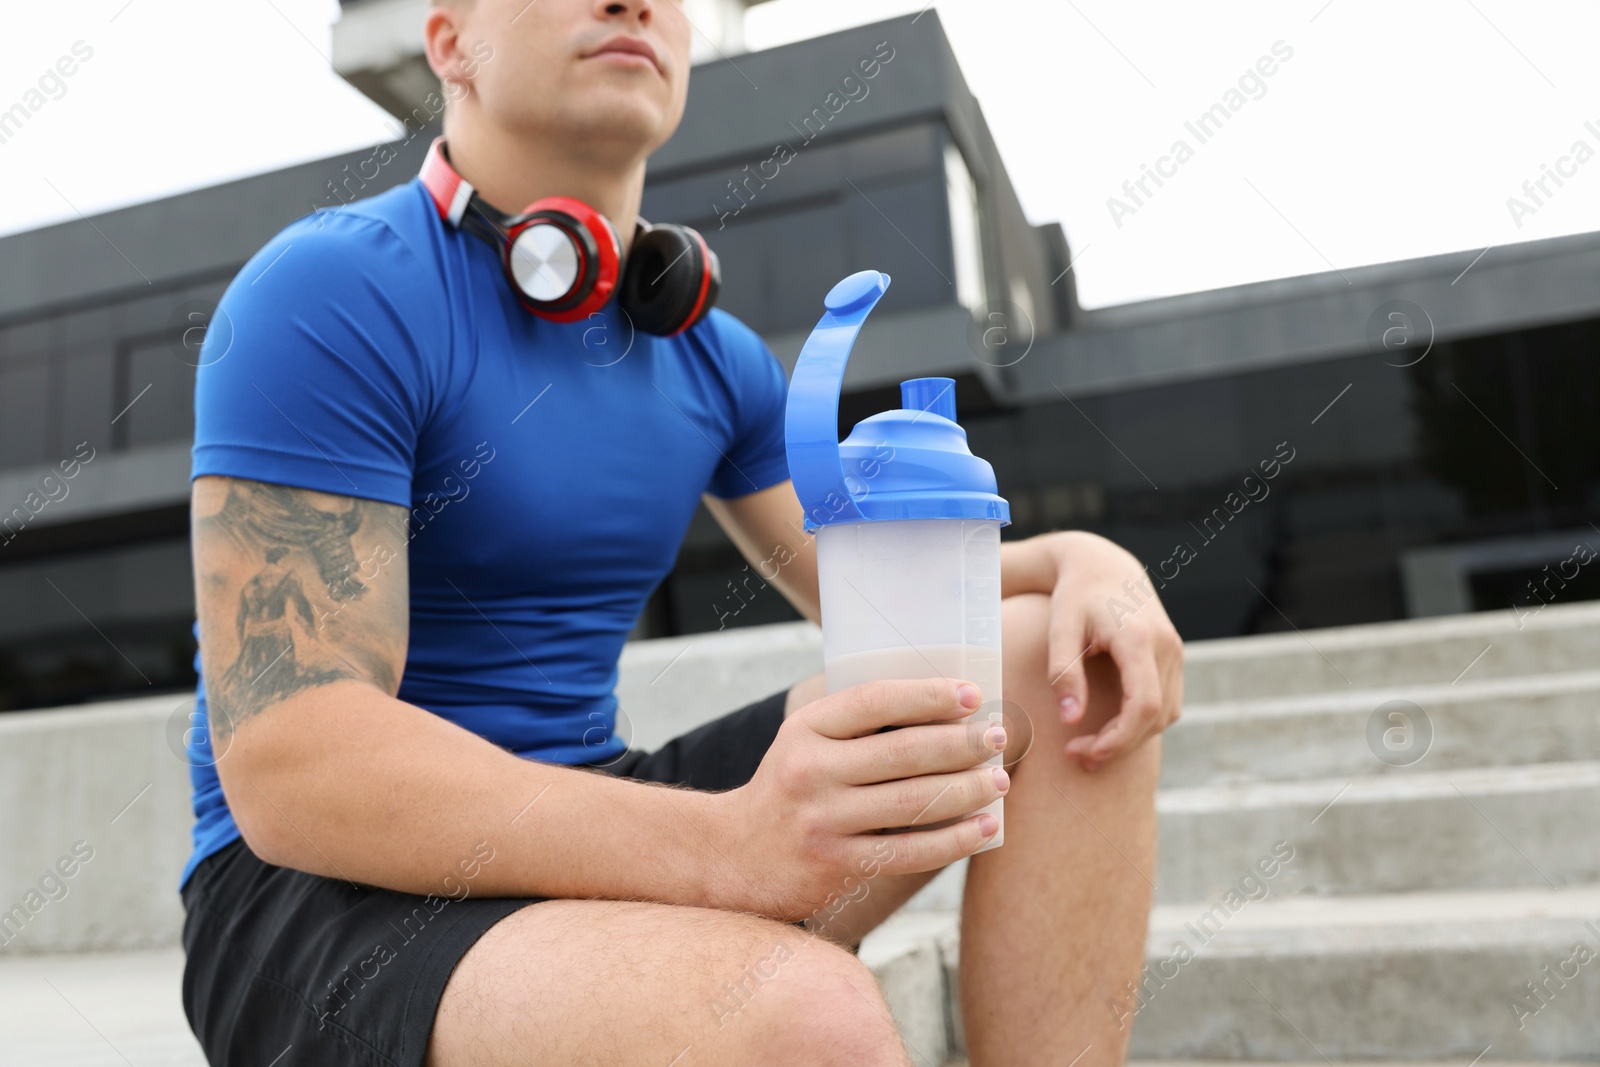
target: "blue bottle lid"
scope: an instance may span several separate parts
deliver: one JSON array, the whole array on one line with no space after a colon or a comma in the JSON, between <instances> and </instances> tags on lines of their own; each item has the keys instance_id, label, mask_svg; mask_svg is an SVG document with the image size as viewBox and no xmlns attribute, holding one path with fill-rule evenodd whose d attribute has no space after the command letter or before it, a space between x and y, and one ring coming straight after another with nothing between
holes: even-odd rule
<instances>
[{"instance_id":1,"label":"blue bottle lid","mask_svg":"<svg viewBox=\"0 0 1600 1067\"><path fill-rule=\"evenodd\" d=\"M856 425L843 443L837 441L838 407L845 366L862 323L889 286L889 275L868 269L839 281L824 299L825 312L802 349L789 386L786 410L786 446L791 479L805 513L804 526L808 532L829 524L906 519L952 518L1009 521L1009 504L999 495L992 465L969 452L965 430L956 422L953 378L918 378L901 382L902 408L873 414Z\"/></svg>"}]
</instances>

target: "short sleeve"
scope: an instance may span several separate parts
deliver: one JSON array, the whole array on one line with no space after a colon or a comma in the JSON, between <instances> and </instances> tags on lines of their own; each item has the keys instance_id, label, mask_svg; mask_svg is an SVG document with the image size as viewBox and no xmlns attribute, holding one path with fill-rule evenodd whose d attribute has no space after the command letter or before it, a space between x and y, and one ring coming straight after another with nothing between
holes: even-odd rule
<instances>
[{"instance_id":1,"label":"short sleeve","mask_svg":"<svg viewBox=\"0 0 1600 1067\"><path fill-rule=\"evenodd\" d=\"M714 472L707 490L714 496L726 499L747 495L789 479L784 427L787 390L785 369L760 336L733 317L720 312L713 312L720 320L720 337L733 381L736 406L734 440Z\"/></svg>"},{"instance_id":2,"label":"short sleeve","mask_svg":"<svg viewBox=\"0 0 1600 1067\"><path fill-rule=\"evenodd\" d=\"M212 318L200 356L195 395L195 435L191 476L228 475L410 506L416 444L433 396L426 355L449 343L448 316L432 270L385 222L340 212L331 218L295 223L268 243L233 280Z\"/></svg>"}]
</instances>

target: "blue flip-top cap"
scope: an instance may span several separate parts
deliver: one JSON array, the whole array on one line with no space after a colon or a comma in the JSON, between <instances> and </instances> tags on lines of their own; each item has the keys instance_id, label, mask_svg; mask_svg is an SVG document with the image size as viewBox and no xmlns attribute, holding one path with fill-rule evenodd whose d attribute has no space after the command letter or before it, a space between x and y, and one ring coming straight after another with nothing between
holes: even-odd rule
<instances>
[{"instance_id":1,"label":"blue flip-top cap","mask_svg":"<svg viewBox=\"0 0 1600 1067\"><path fill-rule=\"evenodd\" d=\"M786 446L791 478L804 511L807 532L829 524L904 519L955 518L1009 521L1009 504L999 495L992 466L969 451L965 430L956 422L954 379L941 377L917 378L901 383L902 408L873 414L856 425L843 443L838 441L838 407L845 365L864 320L889 286L889 275L869 269L840 280L824 299L825 312L802 349L789 386L786 411Z\"/></svg>"}]
</instances>

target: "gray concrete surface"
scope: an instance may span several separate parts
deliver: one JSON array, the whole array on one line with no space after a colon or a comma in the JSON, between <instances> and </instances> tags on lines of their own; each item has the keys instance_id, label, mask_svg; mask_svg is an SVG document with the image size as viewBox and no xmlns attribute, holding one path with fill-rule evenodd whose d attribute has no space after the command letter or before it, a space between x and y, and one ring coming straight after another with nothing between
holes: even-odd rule
<instances>
[{"instance_id":1,"label":"gray concrete surface","mask_svg":"<svg viewBox=\"0 0 1600 1067\"><path fill-rule=\"evenodd\" d=\"M1204 911L1192 905L1161 908L1153 918L1147 958L1152 962L1172 959L1174 942L1184 939L1198 954L1161 988L1152 983L1145 1008L1136 1015L1132 1048L1137 1056L1224 1059L1363 1059L1393 1057L1467 1062L1483 1053L1486 1059L1588 1059L1600 1048L1600 984L1584 972L1556 992L1536 1015L1520 1017L1510 1006L1521 985L1568 958L1576 940L1600 946L1600 937L1584 925L1600 914L1600 890L1586 886L1571 889L1435 893L1343 898L1287 897L1244 906L1206 944L1190 932Z\"/></svg>"},{"instance_id":2,"label":"gray concrete surface","mask_svg":"<svg viewBox=\"0 0 1600 1067\"><path fill-rule=\"evenodd\" d=\"M1178 724L1165 734L1162 776L1164 788L1288 779L1393 774L1558 761L1600 759L1600 671L1585 671L1473 681L1471 674L1458 683L1366 689L1207 704L1188 703ZM1384 704L1400 699L1423 711L1432 742L1424 746L1417 737L1416 761L1403 767L1384 763L1374 754L1366 735L1368 723Z\"/></svg>"},{"instance_id":3,"label":"gray concrete surface","mask_svg":"<svg viewBox=\"0 0 1600 1067\"><path fill-rule=\"evenodd\" d=\"M189 767L183 758L183 738L194 704L190 693L171 693L143 699L0 715L0 851L0 954L118 949L176 944L184 918L176 884L190 849ZM789 685L821 669L820 632L809 623L627 645L621 662L619 731L637 747L652 748L694 726ZM82 840L93 857L76 869L58 900L49 900L38 884ZM19 905L25 910L6 927L5 913ZM28 911L30 889L39 892L36 911Z\"/></svg>"},{"instance_id":4,"label":"gray concrete surface","mask_svg":"<svg viewBox=\"0 0 1600 1067\"><path fill-rule=\"evenodd\" d=\"M1594 822L1600 771L1593 754L1600 723L1595 672L1600 605L1577 605L1518 620L1502 613L1191 645L1184 680L1194 702L1170 734L1161 795L1161 858L1142 989L1107 998L1106 1011L1132 1026L1132 1053L1137 1059L1184 1061L1593 1061L1600 1040L1600 870ZM959 970L958 884L947 871L896 917L867 939L920 937L939 948L951 991ZM1384 701L1409 699L1433 728L1432 743L1410 767L1381 763L1367 735L1368 720ZM1249 877L1276 840L1292 843L1295 855L1270 878ZM958 1004L951 998L951 1033L961 1048Z\"/></svg>"},{"instance_id":5,"label":"gray concrete surface","mask_svg":"<svg viewBox=\"0 0 1600 1067\"><path fill-rule=\"evenodd\" d=\"M1275 879L1281 891L1328 894L1394 892L1448 888L1568 885L1600 881L1600 835L1594 834L1595 816L1600 809L1600 762L1573 762L1398 775L1258 783L1162 791L1157 801L1160 818L1160 868L1156 879L1158 901L1199 900L1238 882L1280 840L1294 848L1294 858Z\"/></svg>"},{"instance_id":6,"label":"gray concrete surface","mask_svg":"<svg viewBox=\"0 0 1600 1067\"><path fill-rule=\"evenodd\" d=\"M1600 984L1584 971L1560 988L1553 983L1543 1004L1521 988L1570 957L1576 940L1600 948L1600 935L1585 925L1600 919L1600 887L1558 890L1478 891L1355 897L1273 897L1247 904L1224 919L1208 918L1208 902L1158 907L1152 917L1142 994L1107 995L1105 1010L1133 1027L1132 1054L1136 1059L1294 1061L1398 1059L1466 1063L1487 1050L1485 1061L1585 1060L1600 1046ZM959 1033L959 1003L953 993L959 964L958 918L952 911L896 915L863 942L862 958L876 961L879 943L900 947L918 940L938 948L944 961L953 1033ZM1538 1012L1519 1013L1511 1006L1518 995Z\"/></svg>"},{"instance_id":7,"label":"gray concrete surface","mask_svg":"<svg viewBox=\"0 0 1600 1067\"><path fill-rule=\"evenodd\" d=\"M1600 604L1547 609L1518 628L1507 613L1192 644L1185 679L1195 703L1172 733L1162 793L1158 908L1150 929L1145 1005L1133 1016L1135 1056L1152 1059L1259 1060L1593 1060L1600 1042L1600 855L1592 819L1600 793L1596 740ZM0 717L0 811L18 814L0 823L0 907L19 903L80 840L95 850L0 954L0 1028L21 1063L198 1063L177 1003L177 872L187 852L187 768L174 750L186 722L185 694ZM819 632L806 623L630 645L618 689L631 742L645 748L805 676L820 667ZM963 869L949 869L862 946L919 1066L961 1054L964 1039L953 995L959 959L958 908ZM1427 756L1408 768L1380 764L1366 741L1366 723L1378 698L1411 700L1435 730ZM1261 883L1246 878L1278 840L1292 843L1295 858ZM1571 963L1580 942L1596 952L1588 964ZM1188 942L1193 957L1174 965L1175 942ZM1546 983L1538 1000L1523 983Z\"/></svg>"},{"instance_id":8,"label":"gray concrete surface","mask_svg":"<svg viewBox=\"0 0 1600 1067\"><path fill-rule=\"evenodd\" d=\"M1280 841L1293 848L1293 858L1270 880L1273 893L1355 894L1466 888L1566 886L1600 881L1600 836L1592 831L1600 802L1600 761L1466 770L1408 776L1374 776L1163 790L1158 798L1160 829L1156 898L1161 904L1203 900L1240 883ZM952 910L959 907L965 874L964 861L943 872L906 905L911 910Z\"/></svg>"},{"instance_id":9,"label":"gray concrete surface","mask_svg":"<svg viewBox=\"0 0 1600 1067\"><path fill-rule=\"evenodd\" d=\"M183 1014L180 992L183 957L180 949L174 947L151 950L0 958L0 1062L9 1067L203 1067L206 1063Z\"/></svg>"},{"instance_id":10,"label":"gray concrete surface","mask_svg":"<svg viewBox=\"0 0 1600 1067\"><path fill-rule=\"evenodd\" d=\"M620 665L617 692L620 710L618 729L633 747L651 750L696 726L791 685L823 669L821 630L809 622L792 623L627 643Z\"/></svg>"},{"instance_id":11,"label":"gray concrete surface","mask_svg":"<svg viewBox=\"0 0 1600 1067\"><path fill-rule=\"evenodd\" d=\"M173 695L82 708L15 713L0 717L0 887L0 953L132 948L176 943L183 917L176 890L178 874L188 854L190 824L188 767L168 745L167 727L176 714L176 736L184 730L185 697Z\"/></svg>"},{"instance_id":12,"label":"gray concrete surface","mask_svg":"<svg viewBox=\"0 0 1600 1067\"><path fill-rule=\"evenodd\" d=\"M1202 704L1276 696L1329 693L1397 686L1424 685L1594 669L1600 665L1600 601L1548 607L1518 617L1508 610L1432 619L1412 620L1201 642L1189 645L1185 670L1185 699L1190 704Z\"/></svg>"}]
</instances>

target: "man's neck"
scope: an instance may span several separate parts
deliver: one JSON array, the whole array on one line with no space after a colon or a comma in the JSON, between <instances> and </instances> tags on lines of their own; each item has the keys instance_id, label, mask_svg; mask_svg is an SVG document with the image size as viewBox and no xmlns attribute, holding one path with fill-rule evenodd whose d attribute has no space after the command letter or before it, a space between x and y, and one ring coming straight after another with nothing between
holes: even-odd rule
<instances>
[{"instance_id":1,"label":"man's neck","mask_svg":"<svg viewBox=\"0 0 1600 1067\"><path fill-rule=\"evenodd\" d=\"M550 144L520 141L466 124L453 124L447 134L450 162L490 205L507 215L519 213L525 206L544 196L560 195L579 199L602 213L614 224L625 255L632 239L640 205L645 173L645 157L619 163L597 158L580 158L554 150Z\"/></svg>"}]
</instances>

